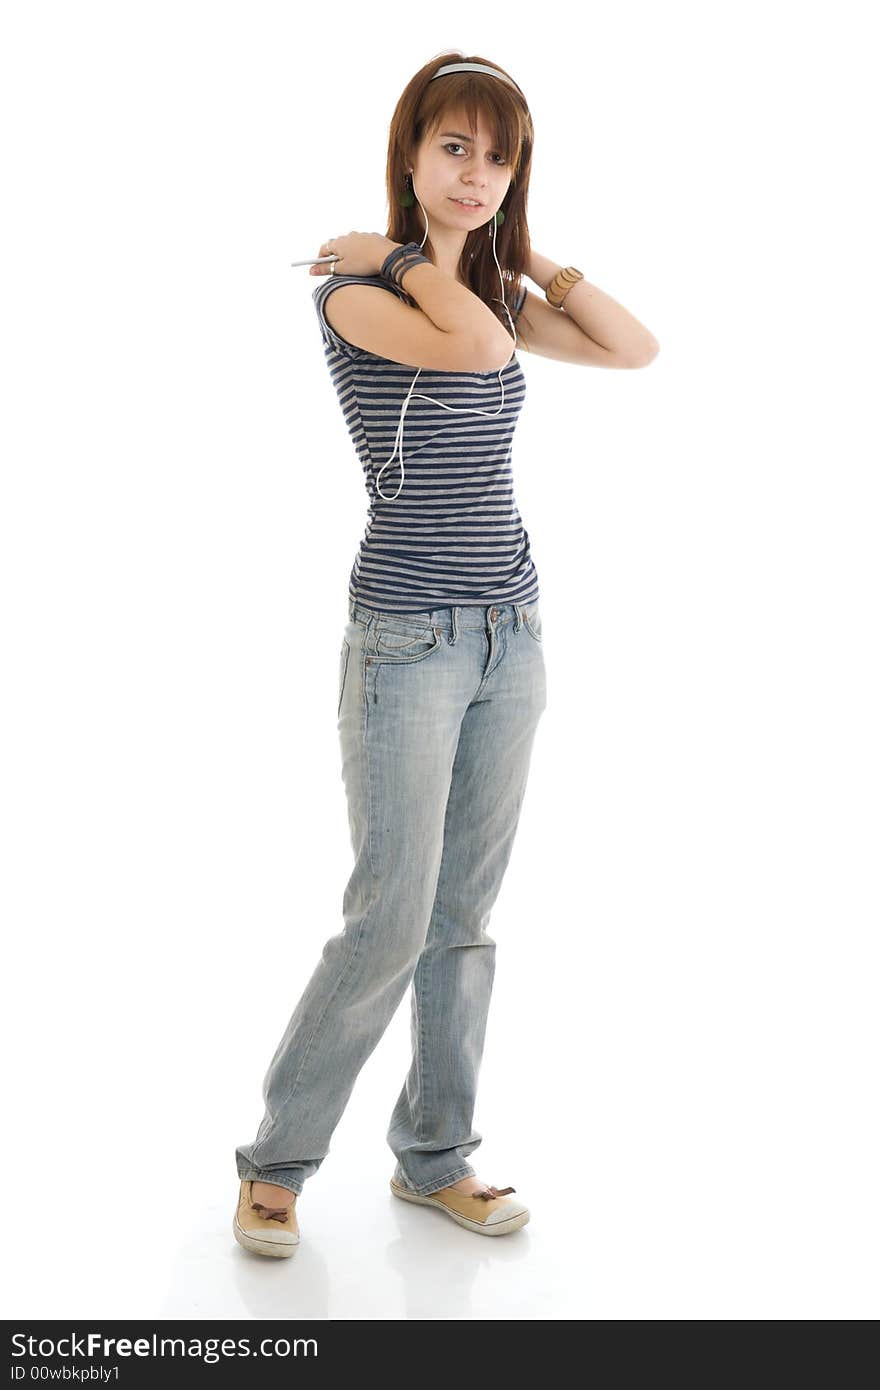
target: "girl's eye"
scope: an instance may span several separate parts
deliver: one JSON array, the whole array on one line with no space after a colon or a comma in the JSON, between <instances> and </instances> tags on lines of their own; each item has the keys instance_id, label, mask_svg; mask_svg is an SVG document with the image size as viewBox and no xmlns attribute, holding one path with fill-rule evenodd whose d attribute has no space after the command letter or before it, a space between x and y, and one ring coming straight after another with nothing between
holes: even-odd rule
<instances>
[{"instance_id":1,"label":"girl's eye","mask_svg":"<svg viewBox=\"0 0 880 1390\"><path fill-rule=\"evenodd\" d=\"M447 150L454 148L463 149L463 146L456 142L447 142L443 148ZM504 157L499 154L497 157L498 161L502 164L506 163Z\"/></svg>"}]
</instances>

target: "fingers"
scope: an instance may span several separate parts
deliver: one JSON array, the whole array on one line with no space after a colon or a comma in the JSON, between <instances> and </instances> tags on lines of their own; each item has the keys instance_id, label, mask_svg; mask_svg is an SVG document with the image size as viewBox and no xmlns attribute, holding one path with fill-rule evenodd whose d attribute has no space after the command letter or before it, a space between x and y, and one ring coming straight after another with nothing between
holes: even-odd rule
<instances>
[{"instance_id":1,"label":"fingers","mask_svg":"<svg viewBox=\"0 0 880 1390\"><path fill-rule=\"evenodd\" d=\"M310 266L309 273L315 275L329 275L333 270L336 262L328 262L324 264ZM325 242L320 245L317 256L321 257L332 254L329 244Z\"/></svg>"}]
</instances>

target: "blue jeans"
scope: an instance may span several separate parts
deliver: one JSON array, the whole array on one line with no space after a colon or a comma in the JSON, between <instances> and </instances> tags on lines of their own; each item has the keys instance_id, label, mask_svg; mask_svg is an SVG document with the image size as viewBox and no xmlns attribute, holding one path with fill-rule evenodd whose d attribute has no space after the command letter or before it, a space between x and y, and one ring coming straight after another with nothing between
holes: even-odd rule
<instances>
[{"instance_id":1,"label":"blue jeans","mask_svg":"<svg viewBox=\"0 0 880 1390\"><path fill-rule=\"evenodd\" d=\"M340 655L338 726L355 864L343 897L344 930L330 937L281 1039L262 1085L265 1112L254 1142L235 1149L238 1177L279 1184L299 1193L321 1164L361 1069L381 1038L411 982L412 1062L390 1119L387 1140L397 1159L395 1178L423 1195L476 1172L466 1160L481 1142L473 1114L495 967L495 941L485 931L509 860L524 796L534 736L547 699L539 604L445 607L404 615L377 613L351 601Z\"/></svg>"}]
</instances>

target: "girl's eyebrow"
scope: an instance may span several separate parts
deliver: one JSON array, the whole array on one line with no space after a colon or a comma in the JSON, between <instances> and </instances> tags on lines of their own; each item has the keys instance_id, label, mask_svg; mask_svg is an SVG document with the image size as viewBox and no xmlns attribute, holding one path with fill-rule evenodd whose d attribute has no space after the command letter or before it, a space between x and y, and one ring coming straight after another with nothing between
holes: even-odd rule
<instances>
[{"instance_id":1,"label":"girl's eyebrow","mask_svg":"<svg viewBox=\"0 0 880 1390\"><path fill-rule=\"evenodd\" d=\"M444 138L451 137L467 143L474 143L473 138L458 132L445 132L441 134L440 138Z\"/></svg>"}]
</instances>

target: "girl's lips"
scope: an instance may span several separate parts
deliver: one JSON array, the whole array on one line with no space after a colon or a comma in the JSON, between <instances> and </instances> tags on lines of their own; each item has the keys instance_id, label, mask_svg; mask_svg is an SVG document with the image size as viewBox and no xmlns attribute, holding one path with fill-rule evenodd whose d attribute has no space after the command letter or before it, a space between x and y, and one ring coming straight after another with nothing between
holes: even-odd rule
<instances>
[{"instance_id":1,"label":"girl's lips","mask_svg":"<svg viewBox=\"0 0 880 1390\"><path fill-rule=\"evenodd\" d=\"M454 202L465 210L473 212L479 211L483 205L479 204L472 205L463 203L452 197L450 200Z\"/></svg>"}]
</instances>

